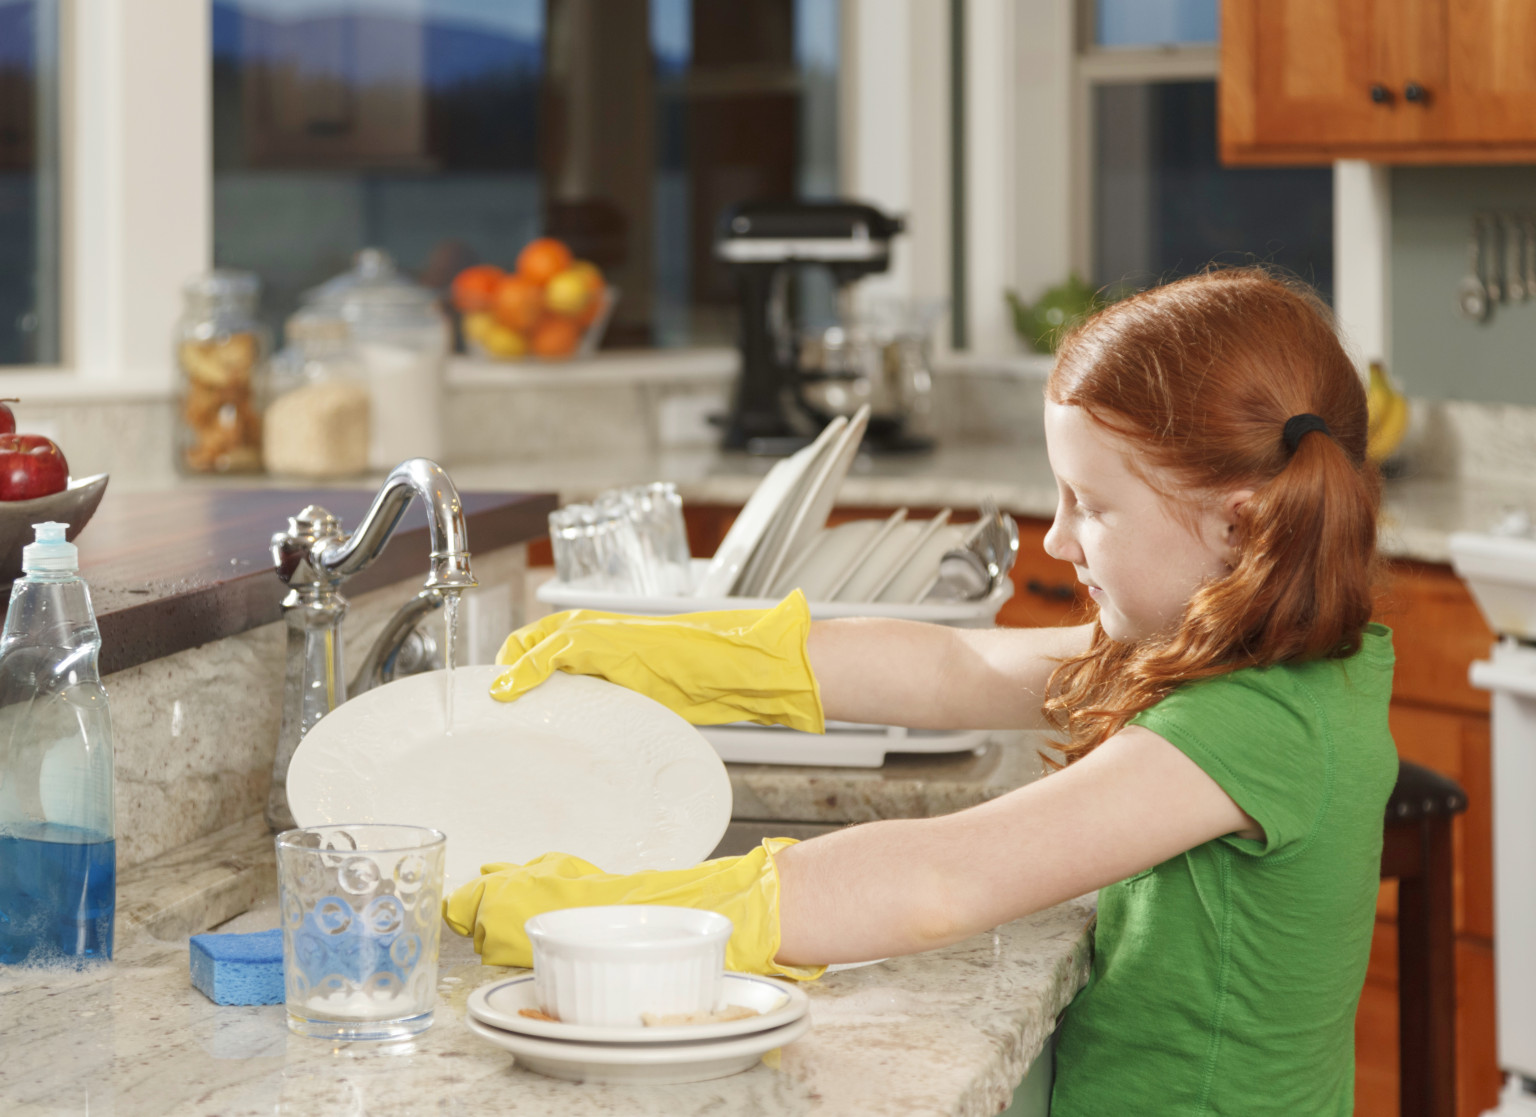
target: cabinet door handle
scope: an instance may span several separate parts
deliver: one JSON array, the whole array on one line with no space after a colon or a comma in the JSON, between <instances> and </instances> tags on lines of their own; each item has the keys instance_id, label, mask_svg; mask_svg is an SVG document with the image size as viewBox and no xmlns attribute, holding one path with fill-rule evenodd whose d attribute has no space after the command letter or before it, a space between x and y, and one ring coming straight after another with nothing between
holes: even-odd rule
<instances>
[{"instance_id":1,"label":"cabinet door handle","mask_svg":"<svg viewBox=\"0 0 1536 1117\"><path fill-rule=\"evenodd\" d=\"M1407 102L1422 104L1427 103L1429 99L1429 92L1427 88L1418 82L1410 81L1404 87L1404 97Z\"/></svg>"},{"instance_id":2,"label":"cabinet door handle","mask_svg":"<svg viewBox=\"0 0 1536 1117\"><path fill-rule=\"evenodd\" d=\"M1370 87L1369 91L1370 99L1377 104L1383 104L1390 103L1393 95L1390 89L1382 83L1373 83Z\"/></svg>"},{"instance_id":3,"label":"cabinet door handle","mask_svg":"<svg viewBox=\"0 0 1536 1117\"><path fill-rule=\"evenodd\" d=\"M1076 600L1076 594L1073 586L1066 584L1050 584L1044 583L1037 579L1032 578L1027 581L1025 586L1026 592L1052 602L1069 602Z\"/></svg>"}]
</instances>

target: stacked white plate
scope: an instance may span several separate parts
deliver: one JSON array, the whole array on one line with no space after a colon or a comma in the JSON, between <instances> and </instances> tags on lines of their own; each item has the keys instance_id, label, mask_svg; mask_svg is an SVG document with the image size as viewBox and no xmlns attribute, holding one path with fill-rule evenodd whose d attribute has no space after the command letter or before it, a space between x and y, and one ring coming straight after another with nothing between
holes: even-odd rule
<instances>
[{"instance_id":1,"label":"stacked white plate","mask_svg":"<svg viewBox=\"0 0 1536 1117\"><path fill-rule=\"evenodd\" d=\"M513 1054L526 1069L554 1078L599 1083L671 1084L720 1078L752 1068L767 1053L802 1037L810 1028L809 999L797 985L755 975L726 972L721 1008L737 1006L755 1009L757 1014L725 1022L659 1027L591 1027L523 1016L521 1010L539 1010L532 975L499 980L479 988L467 999L468 1025L473 1032Z\"/></svg>"},{"instance_id":2,"label":"stacked white plate","mask_svg":"<svg viewBox=\"0 0 1536 1117\"><path fill-rule=\"evenodd\" d=\"M767 592L786 568L798 560L824 526L840 487L856 456L871 412L866 404L850 419L836 417L809 446L775 464L743 507L695 589L696 596L755 596Z\"/></svg>"}]
</instances>

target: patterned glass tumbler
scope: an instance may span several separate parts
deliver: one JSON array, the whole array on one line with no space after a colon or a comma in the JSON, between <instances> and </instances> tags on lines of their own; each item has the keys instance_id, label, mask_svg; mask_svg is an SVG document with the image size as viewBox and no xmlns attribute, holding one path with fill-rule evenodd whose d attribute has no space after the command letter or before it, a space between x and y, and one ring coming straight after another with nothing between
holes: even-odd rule
<instances>
[{"instance_id":1,"label":"patterned glass tumbler","mask_svg":"<svg viewBox=\"0 0 1536 1117\"><path fill-rule=\"evenodd\" d=\"M333 1040L397 1040L423 1032L432 1023L436 992L446 840L443 832L419 826L376 824L336 824L284 831L275 838L284 952L285 998L289 1028L298 1034Z\"/></svg>"}]
</instances>

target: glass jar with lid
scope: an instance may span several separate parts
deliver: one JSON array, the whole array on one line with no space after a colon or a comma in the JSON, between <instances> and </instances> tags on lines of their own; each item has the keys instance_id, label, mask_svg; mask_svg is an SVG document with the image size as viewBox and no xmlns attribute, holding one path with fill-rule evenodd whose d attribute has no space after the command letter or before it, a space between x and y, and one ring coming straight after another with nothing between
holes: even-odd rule
<instances>
[{"instance_id":1,"label":"glass jar with lid","mask_svg":"<svg viewBox=\"0 0 1536 1117\"><path fill-rule=\"evenodd\" d=\"M368 381L372 405L370 467L384 471L410 457L440 458L443 446L441 403L444 368L451 341L450 325L434 294L400 274L387 252L369 247L356 254L353 269L326 282L306 295L306 304L318 312L344 320Z\"/></svg>"},{"instance_id":2,"label":"glass jar with lid","mask_svg":"<svg viewBox=\"0 0 1536 1117\"><path fill-rule=\"evenodd\" d=\"M372 403L365 373L351 343L347 324L339 318L314 308L304 308L285 322L286 345L272 360L268 383L268 403L263 416L263 460L272 474L317 479L343 478L366 472L369 466Z\"/></svg>"},{"instance_id":3,"label":"glass jar with lid","mask_svg":"<svg viewBox=\"0 0 1536 1117\"><path fill-rule=\"evenodd\" d=\"M261 281L250 272L216 269L192 279L183 287L184 309L176 328L175 355L181 378L181 400L175 450L177 469L194 474L259 472L261 468L261 399L270 335L256 317Z\"/></svg>"}]
</instances>

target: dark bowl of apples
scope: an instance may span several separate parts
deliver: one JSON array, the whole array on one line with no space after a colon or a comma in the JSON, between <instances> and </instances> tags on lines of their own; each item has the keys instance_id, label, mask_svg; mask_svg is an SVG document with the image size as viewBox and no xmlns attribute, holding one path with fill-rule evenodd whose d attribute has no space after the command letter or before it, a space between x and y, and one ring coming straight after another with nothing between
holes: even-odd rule
<instances>
[{"instance_id":1,"label":"dark bowl of apples","mask_svg":"<svg viewBox=\"0 0 1536 1117\"><path fill-rule=\"evenodd\" d=\"M73 540L95 512L106 489L108 477L103 473L72 481L64 454L52 440L40 434L17 432L16 417L9 404L19 402L14 399L0 400L0 579L13 579L21 574L22 549L36 538L33 525L49 521L66 523L66 539Z\"/></svg>"},{"instance_id":2,"label":"dark bowl of apples","mask_svg":"<svg viewBox=\"0 0 1536 1117\"><path fill-rule=\"evenodd\" d=\"M22 548L35 540L34 524L52 521L67 524L66 539L73 541L97 509L107 487L108 475L103 473L69 481L64 489L49 494L28 499L0 500L0 580L12 580L21 574Z\"/></svg>"}]
</instances>

